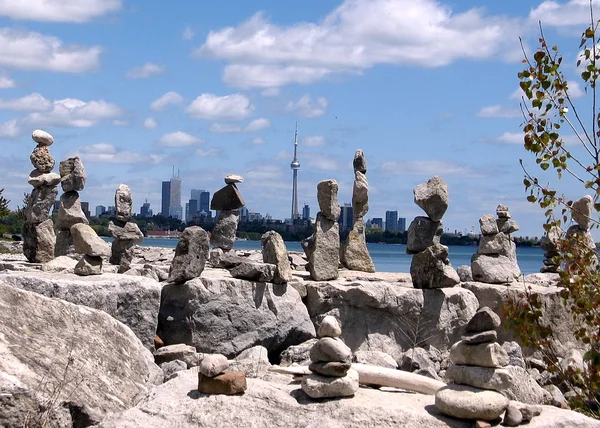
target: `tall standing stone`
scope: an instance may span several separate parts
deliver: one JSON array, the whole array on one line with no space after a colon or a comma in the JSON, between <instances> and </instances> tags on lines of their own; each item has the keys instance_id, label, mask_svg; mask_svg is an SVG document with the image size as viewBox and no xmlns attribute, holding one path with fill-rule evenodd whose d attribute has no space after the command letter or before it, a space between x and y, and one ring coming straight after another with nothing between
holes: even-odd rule
<instances>
[{"instance_id":1,"label":"tall standing stone","mask_svg":"<svg viewBox=\"0 0 600 428\"><path fill-rule=\"evenodd\" d=\"M321 281L335 279L339 276L340 249L339 226L337 219L340 213L340 207L337 199L338 185L335 180L323 180L317 186L317 198L319 203L320 211L317 215L314 226L313 235L301 243L309 261L308 265L311 278L317 281Z\"/></svg>"},{"instance_id":2,"label":"tall standing stone","mask_svg":"<svg viewBox=\"0 0 600 428\"><path fill-rule=\"evenodd\" d=\"M357 149L353 162L355 177L352 200L353 212L353 224L342 250L342 263L347 269L368 272L375 272L375 267L372 260L366 245L364 218L368 211L368 182L366 176L367 166L365 156L361 149Z\"/></svg>"},{"instance_id":3,"label":"tall standing stone","mask_svg":"<svg viewBox=\"0 0 600 428\"><path fill-rule=\"evenodd\" d=\"M52 221L49 217L49 212L55 201L58 194L57 185L61 177L51 171L56 163L48 148L55 141L51 135L41 130L35 130L31 137L37 144L30 157L31 162L35 168L28 177L28 181L34 188L29 197L25 212L25 222L23 230L23 251L28 261L40 263L48 262L54 258L54 253L56 238Z\"/></svg>"},{"instance_id":4,"label":"tall standing stone","mask_svg":"<svg viewBox=\"0 0 600 428\"><path fill-rule=\"evenodd\" d=\"M59 165L59 169L61 180L61 186L64 193L61 195L57 219L57 242L55 250L55 256L61 256L76 252L73 243L73 239L71 233L71 227L76 224L90 224L82 209L79 191L83 190L87 177L82 161L79 157L72 157L61 161ZM94 266L100 266L96 260ZM85 272L91 271L86 269Z\"/></svg>"},{"instance_id":5,"label":"tall standing stone","mask_svg":"<svg viewBox=\"0 0 600 428\"><path fill-rule=\"evenodd\" d=\"M594 240L591 235L590 230L592 225L593 205L593 198L587 195L574 202L571 208L571 212L572 220L576 223L568 228L566 234L567 239L578 238L579 243L592 253L596 248ZM596 268L598 264L598 257L594 254L590 263L590 268Z\"/></svg>"},{"instance_id":6,"label":"tall standing stone","mask_svg":"<svg viewBox=\"0 0 600 428\"><path fill-rule=\"evenodd\" d=\"M273 282L279 284L283 284L292 280L292 271L285 244L280 234L275 231L267 231L261 238L263 261L265 263L270 263L276 266Z\"/></svg>"},{"instance_id":7,"label":"tall standing stone","mask_svg":"<svg viewBox=\"0 0 600 428\"><path fill-rule=\"evenodd\" d=\"M238 175L230 174L225 177L226 186L214 193L210 206L211 210L216 210L221 211L211 234L210 243L215 247L227 251L231 250L235 241L240 212L240 209L246 204L235 183L243 183L243 178Z\"/></svg>"},{"instance_id":8,"label":"tall standing stone","mask_svg":"<svg viewBox=\"0 0 600 428\"><path fill-rule=\"evenodd\" d=\"M204 268L209 252L209 240L207 232L199 226L192 226L184 229L175 250L175 255L171 264L168 280L170 282L183 282L200 276Z\"/></svg>"},{"instance_id":9,"label":"tall standing stone","mask_svg":"<svg viewBox=\"0 0 600 428\"><path fill-rule=\"evenodd\" d=\"M110 263L121 266L118 271L122 273L129 269L130 261L126 254L131 247L142 242L143 242L143 234L135 222L130 222L133 202L130 188L124 184L120 184L115 192L115 206L117 218L116 223L109 222L109 232L114 238L111 249Z\"/></svg>"}]
</instances>

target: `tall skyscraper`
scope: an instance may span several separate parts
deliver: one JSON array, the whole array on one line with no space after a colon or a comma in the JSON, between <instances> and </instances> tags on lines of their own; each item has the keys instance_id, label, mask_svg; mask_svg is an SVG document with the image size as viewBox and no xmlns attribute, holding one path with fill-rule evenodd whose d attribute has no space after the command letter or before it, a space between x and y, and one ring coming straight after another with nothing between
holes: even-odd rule
<instances>
[{"instance_id":1,"label":"tall skyscraper","mask_svg":"<svg viewBox=\"0 0 600 428\"><path fill-rule=\"evenodd\" d=\"M95 207L95 211L96 217L99 217L106 212L106 210L105 206L99 205Z\"/></svg>"},{"instance_id":2,"label":"tall skyscraper","mask_svg":"<svg viewBox=\"0 0 600 428\"><path fill-rule=\"evenodd\" d=\"M187 208L186 213L186 221L189 222L193 220L198 214L199 210L198 209L198 200L194 199L190 199L188 203L186 204Z\"/></svg>"},{"instance_id":3,"label":"tall skyscraper","mask_svg":"<svg viewBox=\"0 0 600 428\"><path fill-rule=\"evenodd\" d=\"M169 214L172 218L183 219L182 196L181 191L182 181L180 177L174 175L170 181L170 197Z\"/></svg>"},{"instance_id":4,"label":"tall skyscraper","mask_svg":"<svg viewBox=\"0 0 600 428\"><path fill-rule=\"evenodd\" d=\"M199 215L207 217L211 217L210 204L210 192L202 189L201 190L195 189L191 189L191 199L198 201L197 209Z\"/></svg>"},{"instance_id":5,"label":"tall skyscraper","mask_svg":"<svg viewBox=\"0 0 600 428\"><path fill-rule=\"evenodd\" d=\"M150 207L150 203L146 200L145 202L140 209L140 217L144 217L143 218L152 216L152 210Z\"/></svg>"},{"instance_id":6,"label":"tall skyscraper","mask_svg":"<svg viewBox=\"0 0 600 428\"><path fill-rule=\"evenodd\" d=\"M89 206L89 202L83 202L82 200L81 204L81 208L85 215L85 216L89 218L90 216Z\"/></svg>"},{"instance_id":7,"label":"tall skyscraper","mask_svg":"<svg viewBox=\"0 0 600 428\"><path fill-rule=\"evenodd\" d=\"M298 171L300 168L300 164L297 158L297 148L298 144L297 135L298 137L297 128L297 122L296 126L294 142L294 157L292 162L290 166L293 172L293 179L292 202L291 217L292 221L299 218L298 206L297 185L297 179Z\"/></svg>"},{"instance_id":8,"label":"tall skyscraper","mask_svg":"<svg viewBox=\"0 0 600 428\"><path fill-rule=\"evenodd\" d=\"M162 183L162 187L161 210L161 216L165 217L169 217L169 211L170 203L171 195L170 197L171 191L171 185L170 181L163 181Z\"/></svg>"},{"instance_id":9,"label":"tall skyscraper","mask_svg":"<svg viewBox=\"0 0 600 428\"><path fill-rule=\"evenodd\" d=\"M338 221L340 228L340 233L344 233L352 228L353 218L353 209L352 204L346 203L341 207L340 215Z\"/></svg>"},{"instance_id":10,"label":"tall skyscraper","mask_svg":"<svg viewBox=\"0 0 600 428\"><path fill-rule=\"evenodd\" d=\"M406 218L398 218L398 231L401 232L405 232L406 230Z\"/></svg>"},{"instance_id":11,"label":"tall skyscraper","mask_svg":"<svg viewBox=\"0 0 600 428\"><path fill-rule=\"evenodd\" d=\"M307 204L305 204L303 208L302 215L303 220L311 221L310 220L310 206Z\"/></svg>"},{"instance_id":12,"label":"tall skyscraper","mask_svg":"<svg viewBox=\"0 0 600 428\"><path fill-rule=\"evenodd\" d=\"M386 211L386 218L385 227L386 231L396 231L398 227L398 212L396 211Z\"/></svg>"}]
</instances>

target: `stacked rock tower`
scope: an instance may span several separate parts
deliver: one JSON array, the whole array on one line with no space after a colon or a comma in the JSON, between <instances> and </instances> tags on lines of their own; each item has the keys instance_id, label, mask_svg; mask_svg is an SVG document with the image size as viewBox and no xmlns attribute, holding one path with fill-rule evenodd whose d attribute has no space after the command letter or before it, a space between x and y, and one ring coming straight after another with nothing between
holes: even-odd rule
<instances>
[{"instance_id":1,"label":"stacked rock tower","mask_svg":"<svg viewBox=\"0 0 600 428\"><path fill-rule=\"evenodd\" d=\"M546 233L539 246L545 251L543 260L544 266L540 270L541 273L556 273L560 271L560 267L553 258L559 255L558 245L558 241L562 238L563 234L561 228L557 226L552 226Z\"/></svg>"},{"instance_id":2,"label":"stacked rock tower","mask_svg":"<svg viewBox=\"0 0 600 428\"><path fill-rule=\"evenodd\" d=\"M508 207L504 205L498 205L496 210L497 220L492 214L487 214L481 217L479 221L482 234L477 252L472 256L471 264L473 279L480 282L489 283L503 283L512 282L520 276L521 272L517 262L516 251L516 246L510 234L519 230L519 226L511 217Z\"/></svg>"},{"instance_id":3,"label":"stacked rock tower","mask_svg":"<svg viewBox=\"0 0 600 428\"><path fill-rule=\"evenodd\" d=\"M355 154L353 163L355 176L352 199L353 215L353 224L342 250L342 262L345 267L349 269L367 272L375 272L375 268L366 245L364 218L367 213L369 208L368 201L368 183L366 177L367 166L366 159L362 150L358 149Z\"/></svg>"},{"instance_id":4,"label":"stacked rock tower","mask_svg":"<svg viewBox=\"0 0 600 428\"><path fill-rule=\"evenodd\" d=\"M452 287L461 281L455 269L451 266L448 256L448 247L440 244L440 238L443 231L442 218L448 207L448 192L447 185L438 176L434 176L428 181L417 186L414 190L414 202L425 211L427 217L420 216L415 218L408 228L407 253L413 254L410 271L414 288L424 289Z\"/></svg>"},{"instance_id":5,"label":"stacked rock tower","mask_svg":"<svg viewBox=\"0 0 600 428\"><path fill-rule=\"evenodd\" d=\"M225 177L226 186L215 192L211 201L210 209L219 211L219 216L212 232L210 242L213 246L226 252L231 250L234 244L240 215L240 209L246 204L236 185L243 182L243 177L234 174L230 174Z\"/></svg>"},{"instance_id":6,"label":"stacked rock tower","mask_svg":"<svg viewBox=\"0 0 600 428\"><path fill-rule=\"evenodd\" d=\"M312 398L329 398L353 396L359 387L359 373L351 369L352 353L349 347L340 339L341 329L335 317L327 315L323 320L317 332L319 339L311 349L310 354L311 363L309 368L313 373L303 379L301 387L304 392Z\"/></svg>"},{"instance_id":7,"label":"stacked rock tower","mask_svg":"<svg viewBox=\"0 0 600 428\"><path fill-rule=\"evenodd\" d=\"M60 162L59 170L61 178L61 186L64 193L60 196L59 209L57 219L57 234L55 256L61 256L76 252L75 251L71 229L73 225L81 223L86 225L90 223L82 210L79 192L83 190L86 182L86 173L82 162L79 157L72 157Z\"/></svg>"},{"instance_id":8,"label":"stacked rock tower","mask_svg":"<svg viewBox=\"0 0 600 428\"><path fill-rule=\"evenodd\" d=\"M590 232L592 224L593 202L593 197L586 195L573 203L571 211L572 220L576 223L568 228L566 233L566 237L578 236L589 250L594 251L596 246ZM593 255L592 267L596 267L598 263L597 255Z\"/></svg>"},{"instance_id":9,"label":"stacked rock tower","mask_svg":"<svg viewBox=\"0 0 600 428\"><path fill-rule=\"evenodd\" d=\"M132 257L128 251L132 246L143 242L143 234L135 222L130 222L133 202L130 188L124 184L120 184L115 193L116 222L109 222L108 228L110 233L114 238L111 249L110 264L119 265L119 272L124 272L129 269Z\"/></svg>"},{"instance_id":10,"label":"stacked rock tower","mask_svg":"<svg viewBox=\"0 0 600 428\"><path fill-rule=\"evenodd\" d=\"M74 273L81 276L98 275L102 273L103 257L109 257L111 249L109 244L100 238L90 226L82 223L77 223L71 227L70 231L76 252L83 255L77 264L74 269Z\"/></svg>"},{"instance_id":11,"label":"stacked rock tower","mask_svg":"<svg viewBox=\"0 0 600 428\"><path fill-rule=\"evenodd\" d=\"M29 262L45 263L53 259L54 255L56 240L53 223L49 216L49 212L55 201L58 194L57 184L62 180L59 175L51 172L56 162L49 152L49 147L54 141L52 135L40 130L35 130L32 135L32 139L38 144L31 154L30 159L35 169L29 174L28 183L35 188L29 196L25 214L26 218L23 230L24 241L23 246L23 252Z\"/></svg>"},{"instance_id":12,"label":"stacked rock tower","mask_svg":"<svg viewBox=\"0 0 600 428\"><path fill-rule=\"evenodd\" d=\"M209 354L204 357L199 366L198 381L198 390L200 393L233 395L243 393L247 388L247 384L246 377L244 372L238 372L234 371L226 372L229 366L229 361L225 356L218 354Z\"/></svg>"},{"instance_id":13,"label":"stacked rock tower","mask_svg":"<svg viewBox=\"0 0 600 428\"><path fill-rule=\"evenodd\" d=\"M340 208L337 197L338 189L338 183L334 180L323 180L317 186L317 197L320 209L317 215L314 226L312 235L301 243L309 262L308 266L311 278L317 281L321 281L335 279L339 277L340 248L339 225L337 221L340 214Z\"/></svg>"}]
</instances>

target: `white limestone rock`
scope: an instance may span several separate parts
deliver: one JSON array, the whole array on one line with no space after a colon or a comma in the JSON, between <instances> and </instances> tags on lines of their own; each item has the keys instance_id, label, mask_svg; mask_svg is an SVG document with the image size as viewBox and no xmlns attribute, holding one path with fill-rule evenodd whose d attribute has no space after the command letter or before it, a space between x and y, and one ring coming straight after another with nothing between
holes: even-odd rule
<instances>
[{"instance_id":1,"label":"white limestone rock","mask_svg":"<svg viewBox=\"0 0 600 428\"><path fill-rule=\"evenodd\" d=\"M344 377L334 377L322 376L314 373L304 378L301 384L302 391L304 391L310 398L327 398L346 397L353 396L359 388L359 374L351 368Z\"/></svg>"}]
</instances>

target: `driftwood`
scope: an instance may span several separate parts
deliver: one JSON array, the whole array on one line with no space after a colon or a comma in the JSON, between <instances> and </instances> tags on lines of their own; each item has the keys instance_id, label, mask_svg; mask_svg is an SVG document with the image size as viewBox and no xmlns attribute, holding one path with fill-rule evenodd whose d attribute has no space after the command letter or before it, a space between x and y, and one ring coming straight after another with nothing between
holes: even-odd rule
<instances>
[{"instance_id":1,"label":"driftwood","mask_svg":"<svg viewBox=\"0 0 600 428\"><path fill-rule=\"evenodd\" d=\"M404 371L376 366L364 364L353 363L351 367L359 373L359 382L362 384L391 387L408 390L421 393L427 395L434 395L437 390L447 385L443 382L439 381L420 375ZM274 372L299 376L308 375L312 373L307 366L295 366L287 367L273 366L268 369Z\"/></svg>"}]
</instances>

